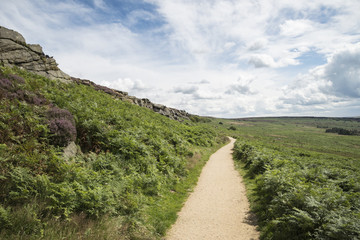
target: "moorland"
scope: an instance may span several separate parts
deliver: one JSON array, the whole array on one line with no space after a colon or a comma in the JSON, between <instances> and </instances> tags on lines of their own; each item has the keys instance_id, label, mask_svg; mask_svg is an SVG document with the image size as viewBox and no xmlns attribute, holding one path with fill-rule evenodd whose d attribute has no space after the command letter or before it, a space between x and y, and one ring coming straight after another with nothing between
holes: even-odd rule
<instances>
[{"instance_id":1,"label":"moorland","mask_svg":"<svg viewBox=\"0 0 360 240\"><path fill-rule=\"evenodd\" d=\"M227 129L227 134L238 139L234 148L234 158L240 171L244 177L248 190L248 194L253 210L257 216L262 239L358 239L360 235L360 139L357 134L360 129L360 118L325 118L303 117L283 117L281 118L256 118L225 120L214 119L212 123L215 128ZM343 131L333 132L328 129L340 129Z\"/></svg>"},{"instance_id":2,"label":"moorland","mask_svg":"<svg viewBox=\"0 0 360 240\"><path fill-rule=\"evenodd\" d=\"M262 239L360 239L360 136L360 118L325 118L303 117L226 119L196 116L176 121L150 110L119 99L90 86L53 80L16 68L0 67L0 237L4 239L160 239L175 221L177 213L196 183L202 168L211 154L227 142L226 136L237 138L233 155L239 171L244 177L252 210L257 216Z\"/></svg>"}]
</instances>

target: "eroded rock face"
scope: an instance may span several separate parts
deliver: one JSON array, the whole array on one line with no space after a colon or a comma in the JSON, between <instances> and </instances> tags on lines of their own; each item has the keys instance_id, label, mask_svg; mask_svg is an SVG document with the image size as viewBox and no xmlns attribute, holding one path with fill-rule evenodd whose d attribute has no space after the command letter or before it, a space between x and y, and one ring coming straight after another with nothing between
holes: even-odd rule
<instances>
[{"instance_id":1,"label":"eroded rock face","mask_svg":"<svg viewBox=\"0 0 360 240\"><path fill-rule=\"evenodd\" d=\"M23 36L19 33L15 31L0 26L0 63L6 66L16 66L46 77L53 79L56 79L64 81L70 81L70 76L61 71L58 67L56 61L52 58L44 54L41 46L37 44L27 44Z\"/></svg>"},{"instance_id":2,"label":"eroded rock face","mask_svg":"<svg viewBox=\"0 0 360 240\"><path fill-rule=\"evenodd\" d=\"M140 99L133 96L129 96L128 93L112 89L98 85L88 80L71 77L59 69L55 60L55 59L44 54L41 46L37 44L27 44L23 36L17 32L0 26L0 64L7 66L16 66L46 77L67 82L75 82L78 84L82 84L94 87L98 91L102 91L124 101L126 101L152 110L171 119L180 121L183 119L188 119L191 115L186 112L185 111L167 107L163 105L153 103L148 99Z\"/></svg>"}]
</instances>

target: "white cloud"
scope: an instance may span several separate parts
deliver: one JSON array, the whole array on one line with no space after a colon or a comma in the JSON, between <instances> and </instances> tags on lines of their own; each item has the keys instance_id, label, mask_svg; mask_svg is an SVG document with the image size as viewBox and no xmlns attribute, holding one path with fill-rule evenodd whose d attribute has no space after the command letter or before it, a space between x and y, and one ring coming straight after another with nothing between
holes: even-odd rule
<instances>
[{"instance_id":1,"label":"white cloud","mask_svg":"<svg viewBox=\"0 0 360 240\"><path fill-rule=\"evenodd\" d=\"M234 47L235 45L236 47L236 43L234 42L226 42L224 45L224 49L227 50L228 50Z\"/></svg>"},{"instance_id":2,"label":"white cloud","mask_svg":"<svg viewBox=\"0 0 360 240\"><path fill-rule=\"evenodd\" d=\"M198 83L201 84L208 84L211 82L205 79L202 80Z\"/></svg>"},{"instance_id":3,"label":"white cloud","mask_svg":"<svg viewBox=\"0 0 360 240\"><path fill-rule=\"evenodd\" d=\"M96 7L102 9L106 9L107 7L107 6L104 0L93 0L93 2L95 6Z\"/></svg>"},{"instance_id":4,"label":"white cloud","mask_svg":"<svg viewBox=\"0 0 360 240\"><path fill-rule=\"evenodd\" d=\"M360 103L360 72L359 68L360 64L360 43L340 50L330 56L327 63L310 70L307 74L299 75L297 80L283 88L283 94L279 99L282 107L295 111L306 111L316 113L316 110L321 113L331 113L340 112L344 114L346 108L348 116L352 116L359 115L359 108L353 106ZM353 111L348 111L353 107Z\"/></svg>"},{"instance_id":5,"label":"white cloud","mask_svg":"<svg viewBox=\"0 0 360 240\"><path fill-rule=\"evenodd\" d=\"M182 87L175 87L174 90L175 93L189 94L193 94L197 92L199 88L195 86L184 86Z\"/></svg>"},{"instance_id":6,"label":"white cloud","mask_svg":"<svg viewBox=\"0 0 360 240\"><path fill-rule=\"evenodd\" d=\"M328 89L331 85L331 83L323 80L311 79L306 79L306 76L302 76L302 77L291 85L284 88L283 90L284 96L280 98L284 104L305 106L314 105L328 104L336 99L332 96L327 94L324 90Z\"/></svg>"},{"instance_id":7,"label":"white cloud","mask_svg":"<svg viewBox=\"0 0 360 240\"><path fill-rule=\"evenodd\" d=\"M123 16L111 8L112 1L91 0L92 7L77 0L56 1L52 0L18 0L2 2L0 10L0 23L21 32L29 43L41 43L46 54L54 56L62 69L75 77L86 78L153 101L199 114L207 115L235 117L254 115L319 114L337 114L350 115L359 109L359 61L360 23L360 1L346 0L263 1L205 0L190 1L186 0L163 1L159 0L144 0L156 7L131 9L126 15L126 0L122 10ZM309 52L329 60L327 64L305 57ZM136 1L140 7L142 1Z\"/></svg>"},{"instance_id":8,"label":"white cloud","mask_svg":"<svg viewBox=\"0 0 360 240\"><path fill-rule=\"evenodd\" d=\"M248 48L249 51L255 51L260 50L266 46L267 42L267 40L265 39L260 39L254 42L251 42L249 47Z\"/></svg>"},{"instance_id":9,"label":"white cloud","mask_svg":"<svg viewBox=\"0 0 360 240\"><path fill-rule=\"evenodd\" d=\"M228 94L237 94L246 95L255 94L255 92L251 90L251 84L253 81L253 79L246 79L239 77L239 78L237 81L237 82L230 84L228 88L225 93Z\"/></svg>"},{"instance_id":10,"label":"white cloud","mask_svg":"<svg viewBox=\"0 0 360 240\"><path fill-rule=\"evenodd\" d=\"M254 65L256 68L269 67L275 67L276 65L275 61L274 60L270 55L264 54L255 54L257 55L252 55L249 60L249 63Z\"/></svg>"},{"instance_id":11,"label":"white cloud","mask_svg":"<svg viewBox=\"0 0 360 240\"><path fill-rule=\"evenodd\" d=\"M115 81L113 81L109 82L105 81L101 83L105 85L108 87L113 88L119 90L125 91L131 94L135 94L144 90L148 90L149 89L141 80L137 79L124 78L120 78Z\"/></svg>"},{"instance_id":12,"label":"white cloud","mask_svg":"<svg viewBox=\"0 0 360 240\"><path fill-rule=\"evenodd\" d=\"M287 57L285 53L284 55L285 56L277 61L275 61L270 55L264 54L254 54L250 56L249 60L249 64L252 64L255 68L272 67L272 68L285 67L291 65L298 65L299 63L300 62L293 57L290 56L299 55L296 53L289 53Z\"/></svg>"},{"instance_id":13,"label":"white cloud","mask_svg":"<svg viewBox=\"0 0 360 240\"><path fill-rule=\"evenodd\" d=\"M312 31L314 29L313 26L315 23L311 21L305 19L302 19L298 20L287 20L284 24L280 25L281 34L286 36L289 37L297 37L303 35L308 32Z\"/></svg>"},{"instance_id":14,"label":"white cloud","mask_svg":"<svg viewBox=\"0 0 360 240\"><path fill-rule=\"evenodd\" d=\"M332 84L334 90L336 94L347 97L360 98L360 43L347 49L341 51L335 54L330 58L329 63L325 66L324 71L324 78L329 80Z\"/></svg>"}]
</instances>

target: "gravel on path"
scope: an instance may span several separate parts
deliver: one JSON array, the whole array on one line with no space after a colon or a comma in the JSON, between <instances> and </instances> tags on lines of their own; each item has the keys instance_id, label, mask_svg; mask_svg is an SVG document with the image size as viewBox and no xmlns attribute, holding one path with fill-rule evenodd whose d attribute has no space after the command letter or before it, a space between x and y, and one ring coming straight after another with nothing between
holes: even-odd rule
<instances>
[{"instance_id":1,"label":"gravel on path","mask_svg":"<svg viewBox=\"0 0 360 240\"><path fill-rule=\"evenodd\" d=\"M200 176L196 187L189 197L179 214L176 222L169 231L165 239L170 240L198 240L203 239L210 240L214 239L229 240L235 239L238 240L252 240L259 239L259 233L256 229L256 227L252 220L253 218L250 212L248 200L246 196L246 190L241 177L234 167L234 163L232 157L232 150L236 139L230 138L231 142L214 153L204 167Z\"/></svg>"}]
</instances>

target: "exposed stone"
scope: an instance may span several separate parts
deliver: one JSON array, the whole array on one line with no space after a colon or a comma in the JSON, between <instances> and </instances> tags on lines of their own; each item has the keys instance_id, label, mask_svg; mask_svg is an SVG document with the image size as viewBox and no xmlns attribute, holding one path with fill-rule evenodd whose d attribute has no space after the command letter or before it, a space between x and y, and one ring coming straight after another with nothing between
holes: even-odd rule
<instances>
[{"instance_id":1,"label":"exposed stone","mask_svg":"<svg viewBox=\"0 0 360 240\"><path fill-rule=\"evenodd\" d=\"M28 44L29 48L33 51L41 55L44 55L42 48L39 44Z\"/></svg>"},{"instance_id":2,"label":"exposed stone","mask_svg":"<svg viewBox=\"0 0 360 240\"><path fill-rule=\"evenodd\" d=\"M49 78L52 79L56 79L64 81L70 81L70 76L61 71L57 66L56 61L52 58L44 54L41 46L37 44L26 44L25 40L21 34L15 31L0 26L0 64L7 66L16 66Z\"/></svg>"},{"instance_id":3,"label":"exposed stone","mask_svg":"<svg viewBox=\"0 0 360 240\"><path fill-rule=\"evenodd\" d=\"M63 156L65 160L69 160L70 158L75 157L78 152L80 151L76 144L72 140L68 146L64 148Z\"/></svg>"},{"instance_id":4,"label":"exposed stone","mask_svg":"<svg viewBox=\"0 0 360 240\"><path fill-rule=\"evenodd\" d=\"M16 42L23 43L25 44L25 40L23 36L19 33L13 30L8 29L4 27L0 26L0 38L3 39L10 39Z\"/></svg>"},{"instance_id":5,"label":"exposed stone","mask_svg":"<svg viewBox=\"0 0 360 240\"><path fill-rule=\"evenodd\" d=\"M25 40L21 34L17 32L0 26L0 64L7 66L16 66L49 78L51 79L55 79L67 82L74 82L76 83L94 87L95 90L104 92L113 96L117 99L135 104L142 107L147 108L162 115L169 117L171 119L180 121L183 119L188 119L191 115L185 111L167 107L160 104L154 104L148 99L140 99L133 96L129 96L127 92L112 89L104 86L98 85L88 80L71 77L59 69L55 60L55 59L44 54L41 46L37 44L27 44Z\"/></svg>"},{"instance_id":6,"label":"exposed stone","mask_svg":"<svg viewBox=\"0 0 360 240\"><path fill-rule=\"evenodd\" d=\"M185 111L167 107L165 105L157 104L152 103L149 99L143 98L144 99L137 98L133 96L129 96L127 92L116 90L106 87L97 84L89 80L77 78L72 77L71 80L76 83L85 85L92 86L95 90L104 92L113 96L118 99L120 99L142 107L147 108L162 115L169 117L171 119L179 121L185 119L189 120L191 115Z\"/></svg>"}]
</instances>

